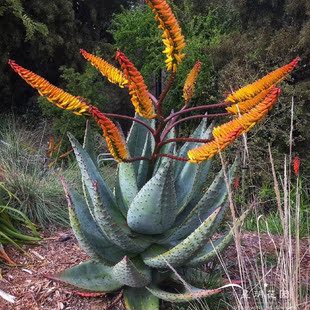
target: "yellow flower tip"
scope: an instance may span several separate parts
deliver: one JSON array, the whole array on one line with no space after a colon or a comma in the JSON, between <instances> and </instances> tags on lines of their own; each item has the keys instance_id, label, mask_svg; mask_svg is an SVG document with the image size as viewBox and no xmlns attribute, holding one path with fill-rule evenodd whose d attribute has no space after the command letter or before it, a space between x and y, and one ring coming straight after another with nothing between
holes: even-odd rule
<instances>
[{"instance_id":1,"label":"yellow flower tip","mask_svg":"<svg viewBox=\"0 0 310 310\"><path fill-rule=\"evenodd\" d=\"M100 71L102 75L106 77L111 83L118 84L122 89L126 84L127 86L128 82L122 72L112 65L107 62L103 59L99 57L89 53L86 51L80 48L80 52L84 58L88 61L96 68Z\"/></svg>"},{"instance_id":2,"label":"yellow flower tip","mask_svg":"<svg viewBox=\"0 0 310 310\"><path fill-rule=\"evenodd\" d=\"M203 161L208 160L219 152L223 150L236 140L239 136L245 133L251 129L259 122L263 119L276 103L281 91L279 88L273 87L263 101L262 101L249 111L238 118L236 118L213 129L213 140L203 145L189 151L188 154L189 161L193 163L199 163Z\"/></svg>"},{"instance_id":3,"label":"yellow flower tip","mask_svg":"<svg viewBox=\"0 0 310 310\"><path fill-rule=\"evenodd\" d=\"M124 75L128 81L129 95L130 93L131 100L136 112L141 116L146 118L151 119L156 117L156 115L153 104L149 96L149 92L147 87L141 74L136 68L132 62L119 50L118 50L115 57L121 66Z\"/></svg>"},{"instance_id":4,"label":"yellow flower tip","mask_svg":"<svg viewBox=\"0 0 310 310\"><path fill-rule=\"evenodd\" d=\"M195 91L195 85L200 71L202 66L202 63L199 61L197 61L188 75L185 82L183 89L183 97L186 103L187 103L191 100L194 95Z\"/></svg>"},{"instance_id":5,"label":"yellow flower tip","mask_svg":"<svg viewBox=\"0 0 310 310\"><path fill-rule=\"evenodd\" d=\"M166 67L168 71L177 72L177 66L181 63L185 56L183 52L186 45L185 40L178 22L169 5L166 0L146 0L149 6L152 10L155 16L155 20L159 23L159 27L163 32L162 36L163 42L165 46L164 55L165 53L167 58L166 63Z\"/></svg>"},{"instance_id":6,"label":"yellow flower tip","mask_svg":"<svg viewBox=\"0 0 310 310\"><path fill-rule=\"evenodd\" d=\"M280 83L287 75L293 71L300 61L300 57L296 57L295 59L288 64L281 67L273 71L262 78L258 80L253 83L246 86L229 95L225 100L225 102L230 103L236 103L242 101L248 100L254 97L263 91L269 88L273 85Z\"/></svg>"},{"instance_id":7,"label":"yellow flower tip","mask_svg":"<svg viewBox=\"0 0 310 310\"><path fill-rule=\"evenodd\" d=\"M233 128L231 128L231 131L221 138L214 138L214 140L194 149L188 151L188 154L189 162L198 164L202 162L210 159L221 151L223 150L230 144L242 133L244 127L240 126L240 125Z\"/></svg>"},{"instance_id":8,"label":"yellow flower tip","mask_svg":"<svg viewBox=\"0 0 310 310\"><path fill-rule=\"evenodd\" d=\"M84 100L80 100L79 98L74 96L51 84L45 79L29 70L26 69L17 64L14 60L9 60L9 64L15 72L19 74L27 83L38 91L40 95L45 97L52 103L58 107L62 109L68 110L78 115L87 114L89 109L89 105Z\"/></svg>"},{"instance_id":9,"label":"yellow flower tip","mask_svg":"<svg viewBox=\"0 0 310 310\"><path fill-rule=\"evenodd\" d=\"M226 108L227 112L231 113L232 114L243 114L247 112L254 107L264 100L267 96L273 92L276 87L274 85L269 88L263 91L252 98L247 100L242 101L232 105L231 106Z\"/></svg>"},{"instance_id":10,"label":"yellow flower tip","mask_svg":"<svg viewBox=\"0 0 310 310\"><path fill-rule=\"evenodd\" d=\"M107 117L101 112L100 112L98 108L91 106L89 110L90 113L97 123L101 128L104 136L106 140L107 146L111 154L116 161L121 162L126 161L129 157L129 155L124 137L118 127Z\"/></svg>"}]
</instances>

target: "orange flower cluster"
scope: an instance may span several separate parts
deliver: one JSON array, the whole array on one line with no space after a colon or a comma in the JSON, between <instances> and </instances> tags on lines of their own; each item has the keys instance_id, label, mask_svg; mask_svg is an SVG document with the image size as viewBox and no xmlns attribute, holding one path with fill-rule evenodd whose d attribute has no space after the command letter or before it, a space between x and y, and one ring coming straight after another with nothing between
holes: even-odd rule
<instances>
[{"instance_id":1,"label":"orange flower cluster","mask_svg":"<svg viewBox=\"0 0 310 310\"><path fill-rule=\"evenodd\" d=\"M166 49L162 52L167 56L166 62L166 66L168 71L176 72L178 64L180 64L185 56L183 50L185 47L185 40L178 22L169 5L166 0L146 0L149 6L152 10L155 15L155 19L159 22L159 27L163 32L162 38Z\"/></svg>"},{"instance_id":2,"label":"orange flower cluster","mask_svg":"<svg viewBox=\"0 0 310 310\"><path fill-rule=\"evenodd\" d=\"M115 160L119 162L126 161L129 156L126 145L125 140L121 132L118 127L97 108L93 106L90 106L89 112L103 131L103 134L106 140L107 145L110 152Z\"/></svg>"},{"instance_id":3,"label":"orange flower cluster","mask_svg":"<svg viewBox=\"0 0 310 310\"><path fill-rule=\"evenodd\" d=\"M135 67L131 61L121 52L117 51L116 55L116 59L120 64L124 74L128 81L129 93L131 97L131 101L135 108L135 111L141 116L150 119L156 117L155 110L154 112L154 107L148 93L148 89L141 74Z\"/></svg>"},{"instance_id":4,"label":"orange flower cluster","mask_svg":"<svg viewBox=\"0 0 310 310\"><path fill-rule=\"evenodd\" d=\"M272 86L272 87L263 91L254 97L250 99L243 101L226 108L226 109L229 113L236 114L242 114L249 111L251 109L257 105L264 100L269 93L273 90L275 86Z\"/></svg>"},{"instance_id":5,"label":"orange flower cluster","mask_svg":"<svg viewBox=\"0 0 310 310\"><path fill-rule=\"evenodd\" d=\"M185 82L183 89L183 97L186 103L188 103L194 95L195 90L195 86L198 76L199 73L201 69L202 63L199 61L197 61L192 69L188 75Z\"/></svg>"},{"instance_id":6,"label":"orange flower cluster","mask_svg":"<svg viewBox=\"0 0 310 310\"><path fill-rule=\"evenodd\" d=\"M38 90L39 94L46 97L49 101L57 106L62 109L68 110L72 112L77 115L87 114L89 107L86 103L82 101L77 97L74 96L51 84L46 80L40 76L20 66L13 60L9 60L8 62L12 69L17 73L30 85L34 88Z\"/></svg>"},{"instance_id":7,"label":"orange flower cluster","mask_svg":"<svg viewBox=\"0 0 310 310\"><path fill-rule=\"evenodd\" d=\"M246 86L229 95L225 101L235 103L239 101L242 101L250 99L254 97L263 91L280 82L299 64L300 58L298 57L291 62L283 67L279 68L253 83Z\"/></svg>"},{"instance_id":8,"label":"orange flower cluster","mask_svg":"<svg viewBox=\"0 0 310 310\"><path fill-rule=\"evenodd\" d=\"M122 72L101 58L92 54L89 53L82 49L80 49L80 52L87 61L88 61L101 72L103 76L107 77L108 80L112 83L117 84L122 88L128 83L127 79L125 77Z\"/></svg>"},{"instance_id":9,"label":"orange flower cluster","mask_svg":"<svg viewBox=\"0 0 310 310\"><path fill-rule=\"evenodd\" d=\"M26 69L16 64L14 61L10 60L9 63L13 70L19 74L28 84L37 89L40 95L47 97L48 100L60 108L68 110L78 115L87 114L93 116L96 121L102 129L110 152L117 161L123 161L128 158L128 154L125 141L120 131L115 124L96 108L89 103L84 98L73 96L54 86L41 77Z\"/></svg>"},{"instance_id":10,"label":"orange flower cluster","mask_svg":"<svg viewBox=\"0 0 310 310\"><path fill-rule=\"evenodd\" d=\"M245 133L253 127L257 123L263 119L276 103L278 98L280 94L280 88L274 88L263 101L242 116L213 129L213 134L214 140L199 147L191 150L187 153L191 163L199 163L202 161L207 160L211 158L219 152L223 150L229 145L237 138L241 135Z\"/></svg>"}]
</instances>

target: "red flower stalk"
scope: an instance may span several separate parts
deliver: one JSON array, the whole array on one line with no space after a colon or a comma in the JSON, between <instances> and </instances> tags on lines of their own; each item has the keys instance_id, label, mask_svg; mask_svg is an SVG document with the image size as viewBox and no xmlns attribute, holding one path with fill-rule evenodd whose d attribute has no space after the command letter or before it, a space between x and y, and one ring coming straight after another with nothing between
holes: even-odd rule
<instances>
[{"instance_id":1,"label":"red flower stalk","mask_svg":"<svg viewBox=\"0 0 310 310\"><path fill-rule=\"evenodd\" d=\"M301 161L299 157L296 155L295 157L294 155L293 162L293 169L296 176L297 178L299 175L299 173Z\"/></svg>"},{"instance_id":2,"label":"red flower stalk","mask_svg":"<svg viewBox=\"0 0 310 310\"><path fill-rule=\"evenodd\" d=\"M150 119L156 117L153 104L149 96L149 92L147 87L141 74L134 65L121 51L117 51L116 55L116 59L120 64L123 72L125 76L128 81L129 92L131 97L131 101L135 108L135 111L141 116Z\"/></svg>"}]
</instances>

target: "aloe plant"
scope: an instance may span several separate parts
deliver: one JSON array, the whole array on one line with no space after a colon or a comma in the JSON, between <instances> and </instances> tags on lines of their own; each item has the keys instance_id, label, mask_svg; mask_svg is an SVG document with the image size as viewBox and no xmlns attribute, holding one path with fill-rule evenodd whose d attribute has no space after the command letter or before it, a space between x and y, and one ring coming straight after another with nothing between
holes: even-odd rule
<instances>
[{"instance_id":1,"label":"aloe plant","mask_svg":"<svg viewBox=\"0 0 310 310\"><path fill-rule=\"evenodd\" d=\"M163 33L162 38L165 46L166 68L169 75L162 94L157 98L150 93L141 74L130 60L121 51L117 50L116 59L120 65L120 70L99 57L82 50L81 54L112 83L127 89L136 113L135 117L104 113L84 98L71 95L51 84L41 77L10 60L9 64L24 80L55 105L79 115L91 116L101 128L111 155L118 163L116 182L114 191L108 186L98 169L89 125L87 126L83 147L72 135L68 135L81 171L84 195L82 196L63 182L67 198L72 229L80 245L90 256L90 260L51 277L88 291L99 292L110 292L123 288L126 309L159 309L159 299L174 302L184 302L218 293L221 289L206 289L195 287L197 267L216 257L232 240L234 230L240 226L248 211L237 220L232 228L221 237L214 241L213 235L223 219L228 203L229 186L237 166L236 161L226 170L222 169L207 188L206 181L211 165L211 159L266 116L276 103L281 90L275 85L282 81L298 64L299 58L267 75L261 79L230 94L221 104L189 107L195 88L195 84L202 64L197 62L186 79L183 90L184 105L181 110L165 115L163 107L166 95L172 87L179 66L184 58L185 40L180 27L166 0L147 0ZM177 137L177 127L189 119L200 119L200 123L190 137ZM110 118L128 119L133 122L126 140L120 129ZM168 291L164 289L166 282L176 282L176 275L183 277L187 282L183 289ZM208 119L232 115L233 119L217 127L212 124L207 125ZM217 108L225 109L223 113L211 114L205 112ZM194 111L203 111L205 113L182 117Z\"/></svg>"}]
</instances>

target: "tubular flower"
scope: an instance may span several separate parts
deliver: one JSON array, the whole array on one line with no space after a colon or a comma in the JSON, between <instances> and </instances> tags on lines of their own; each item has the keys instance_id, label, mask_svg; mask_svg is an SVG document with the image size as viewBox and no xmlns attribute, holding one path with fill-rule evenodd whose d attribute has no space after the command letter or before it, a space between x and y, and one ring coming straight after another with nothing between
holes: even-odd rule
<instances>
[{"instance_id":1,"label":"tubular flower","mask_svg":"<svg viewBox=\"0 0 310 310\"><path fill-rule=\"evenodd\" d=\"M280 93L280 89L275 87L271 93L263 101L246 113L241 116L213 129L213 134L214 140L199 147L191 150L187 153L191 163L199 163L202 161L208 160L219 152L223 150L240 136L250 130L256 124L263 119L276 103Z\"/></svg>"},{"instance_id":2,"label":"tubular flower","mask_svg":"<svg viewBox=\"0 0 310 310\"><path fill-rule=\"evenodd\" d=\"M229 113L236 114L242 114L249 111L250 110L261 102L274 90L275 86L273 86L269 88L259 93L259 94L252 98L238 103L226 108L226 109Z\"/></svg>"},{"instance_id":3,"label":"tubular flower","mask_svg":"<svg viewBox=\"0 0 310 310\"><path fill-rule=\"evenodd\" d=\"M46 80L33 72L22 67L17 64L13 60L9 60L9 64L15 72L19 74L26 82L38 91L41 96L45 96L50 102L54 104L58 107L62 109L68 110L72 112L77 115L87 114L89 107L86 103L82 101L77 97L74 96L51 84Z\"/></svg>"},{"instance_id":4,"label":"tubular flower","mask_svg":"<svg viewBox=\"0 0 310 310\"><path fill-rule=\"evenodd\" d=\"M82 49L80 49L80 52L87 61L88 61L101 72L102 75L106 77L112 83L117 84L122 88L128 83L127 79L125 77L122 72L101 58L92 54L89 53Z\"/></svg>"},{"instance_id":5,"label":"tubular flower","mask_svg":"<svg viewBox=\"0 0 310 310\"><path fill-rule=\"evenodd\" d=\"M110 152L114 159L119 162L126 161L129 156L126 145L125 140L121 132L117 126L97 108L90 105L89 112L103 131L103 134L106 140L107 145Z\"/></svg>"},{"instance_id":6,"label":"tubular flower","mask_svg":"<svg viewBox=\"0 0 310 310\"><path fill-rule=\"evenodd\" d=\"M149 6L152 10L159 24L159 28L163 31L162 37L165 48L163 52L166 56L166 66L168 71L176 72L178 64L180 64L185 56L183 50L185 47L185 40L178 22L169 5L166 0L146 0Z\"/></svg>"},{"instance_id":7,"label":"tubular flower","mask_svg":"<svg viewBox=\"0 0 310 310\"><path fill-rule=\"evenodd\" d=\"M148 94L148 89L141 74L130 61L122 52L118 51L116 54L116 59L120 64L124 74L128 81L129 93L131 97L131 101L135 108L135 111L141 116L150 119L156 116L152 102Z\"/></svg>"},{"instance_id":8,"label":"tubular flower","mask_svg":"<svg viewBox=\"0 0 310 310\"><path fill-rule=\"evenodd\" d=\"M183 89L183 98L184 98L186 103L188 103L194 95L195 90L195 86L198 76L199 73L201 69L202 63L199 61L197 61L192 69L188 75L185 82Z\"/></svg>"},{"instance_id":9,"label":"tubular flower","mask_svg":"<svg viewBox=\"0 0 310 310\"><path fill-rule=\"evenodd\" d=\"M283 67L279 68L253 83L246 86L229 95L225 101L235 103L241 101L247 100L253 98L261 92L271 87L271 86L280 82L299 64L300 58L298 57L291 62Z\"/></svg>"}]
</instances>

